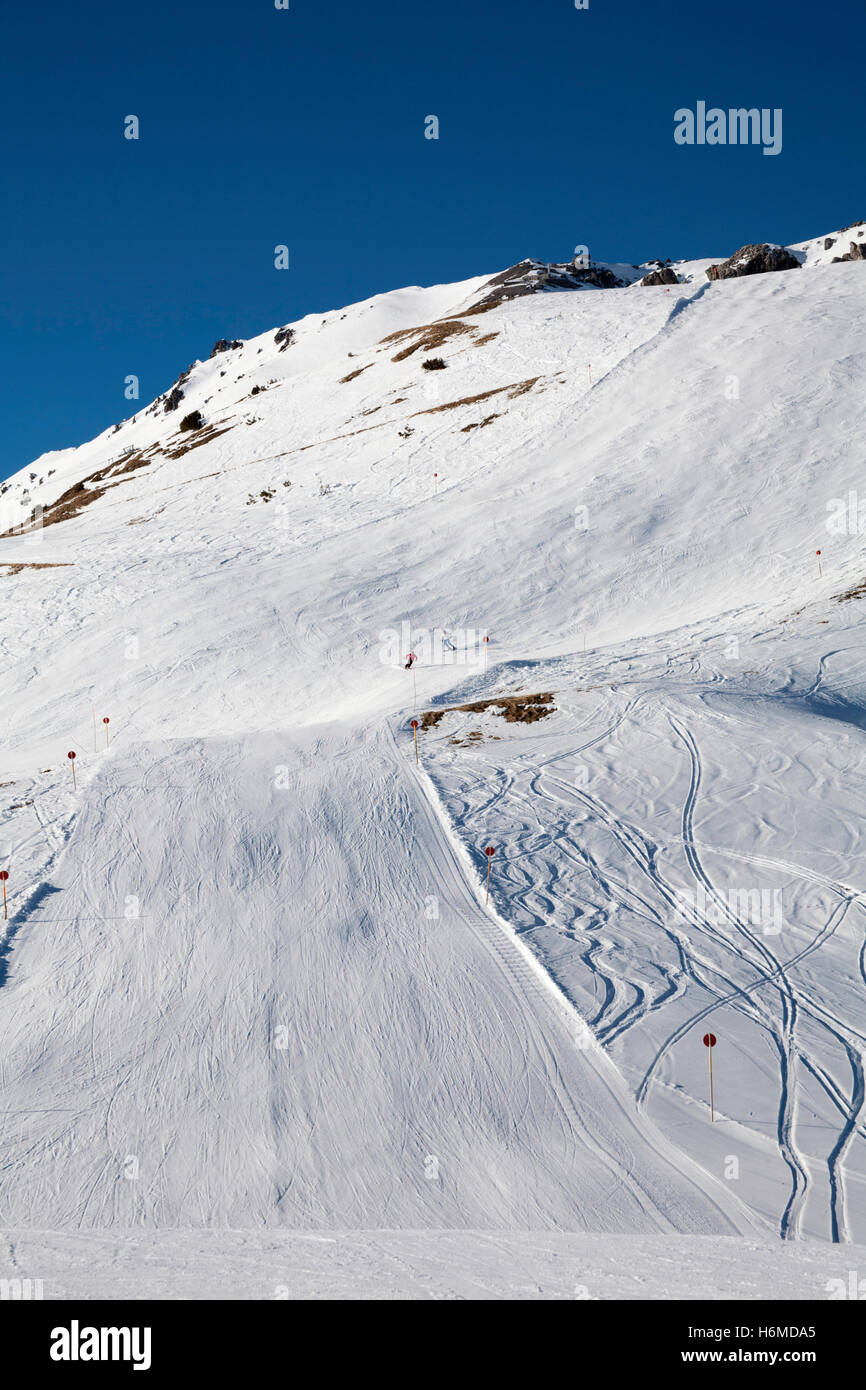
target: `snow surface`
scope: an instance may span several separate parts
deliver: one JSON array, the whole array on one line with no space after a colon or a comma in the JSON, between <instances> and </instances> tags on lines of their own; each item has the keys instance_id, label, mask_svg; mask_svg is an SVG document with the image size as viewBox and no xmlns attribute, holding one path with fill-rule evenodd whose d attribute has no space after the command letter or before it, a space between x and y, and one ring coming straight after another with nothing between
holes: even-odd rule
<instances>
[{"instance_id":1,"label":"snow surface","mask_svg":"<svg viewBox=\"0 0 866 1390\"><path fill-rule=\"evenodd\" d=\"M468 315L487 279L399 292L301 322L285 352L270 332L193 367L177 412L151 407L82 448L42 456L0 498L9 525L135 449L152 453L72 519L2 541L3 857L11 915L0 969L3 1129L0 1223L15 1250L23 1243L62 1286L109 1296L125 1282L82 1257L107 1239L119 1270L152 1253L176 1297L214 1289L206 1241L218 1238L227 1272L254 1250L288 1262L301 1296L352 1290L384 1296L504 1294L525 1240L528 1296L555 1297L550 1261L590 1268L600 1297L635 1297L608 1237L641 1250L650 1296L688 1296L686 1272L713 1248L732 1296L821 1297L821 1278L865 1274L864 993L866 978L862 853L866 712L862 601L836 597L864 579L861 531L828 532L828 505L857 491L864 424L864 264L828 265L806 251L804 269L717 283L536 295ZM500 694L552 692L554 713L525 726L490 712L448 714L412 748L412 714ZM714 1123L710 1120L703 1032L716 1033ZM177 433L181 417L200 408L214 438ZM673 1234L696 1243L667 1269L657 1263ZM266 1288L239 1275L237 1296L271 1297ZM426 1262L446 1261L465 1272L440 1282ZM325 1242L307 1269L303 1232ZM486 902L484 844L497 847ZM457 636L447 660L436 628Z\"/></svg>"},{"instance_id":2,"label":"snow surface","mask_svg":"<svg viewBox=\"0 0 866 1390\"><path fill-rule=\"evenodd\" d=\"M44 1301L113 1298L127 1300L201 1299L238 1300L544 1300L548 1301L781 1299L811 1302L848 1298L866 1264L866 1248L767 1243L730 1237L591 1235L551 1231L400 1231L303 1233L286 1231L162 1230L19 1232L0 1238L4 1275Z\"/></svg>"}]
</instances>

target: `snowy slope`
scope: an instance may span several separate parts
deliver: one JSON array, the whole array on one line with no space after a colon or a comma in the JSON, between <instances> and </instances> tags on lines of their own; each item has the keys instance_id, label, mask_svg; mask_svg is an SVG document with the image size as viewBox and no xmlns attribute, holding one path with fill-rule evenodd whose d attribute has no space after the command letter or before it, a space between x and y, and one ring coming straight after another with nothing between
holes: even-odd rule
<instances>
[{"instance_id":1,"label":"snowy slope","mask_svg":"<svg viewBox=\"0 0 866 1390\"><path fill-rule=\"evenodd\" d=\"M847 1298L866 1259L865 1247L817 1246L813 1244L765 1245L732 1237L630 1236L552 1231L326 1231L128 1230L121 1237L114 1231L16 1231L7 1244L13 1277L39 1290L46 1301L94 1298L219 1300L543 1300L547 1301L751 1299L772 1297L800 1302Z\"/></svg>"},{"instance_id":2,"label":"snowy slope","mask_svg":"<svg viewBox=\"0 0 866 1390\"><path fill-rule=\"evenodd\" d=\"M9 528L41 505L45 527L2 539L4 748L1 846L11 910L0 988L7 1136L1 1221L10 1228L540 1229L866 1241L863 1054L864 914L860 848L865 712L860 601L834 598L865 578L860 530L827 531L828 504L856 490L864 425L864 264L827 265L803 243L804 269L711 284L696 261L691 284L529 295L475 313L490 278L399 292L296 324L289 345L273 331L192 366L176 410L160 400L84 447L43 456L2 494ZM451 714L421 736L418 768L407 723L413 712L521 690L552 692L555 712L525 728L494 715ZM705 1030L718 1033L716 1124L707 1114ZM486 842L497 847L490 905L481 886ZM401 669L410 645L422 657L414 674ZM178 429L198 409L202 428Z\"/></svg>"},{"instance_id":3,"label":"snowy slope","mask_svg":"<svg viewBox=\"0 0 866 1390\"><path fill-rule=\"evenodd\" d=\"M123 1225L325 1228L404 1227L735 1231L747 1225L734 1193L714 1190L635 1114L616 1070L579 1030L579 1020L549 996L508 936L481 909L413 774L388 737L335 731L138 747L134 758L110 758L88 797L51 890L31 905L4 999L4 1091L19 1128L5 1155L4 1215L12 1226L37 1221L50 1228ZM34 1002L53 1019L48 1037L33 1030ZM143 904L141 917L124 917L131 889ZM189 816L188 795L197 786L202 815ZM428 895L441 906L437 918L424 913ZM284 788L273 787L278 767L287 768ZM136 1176L123 1180L130 1157Z\"/></svg>"}]
</instances>

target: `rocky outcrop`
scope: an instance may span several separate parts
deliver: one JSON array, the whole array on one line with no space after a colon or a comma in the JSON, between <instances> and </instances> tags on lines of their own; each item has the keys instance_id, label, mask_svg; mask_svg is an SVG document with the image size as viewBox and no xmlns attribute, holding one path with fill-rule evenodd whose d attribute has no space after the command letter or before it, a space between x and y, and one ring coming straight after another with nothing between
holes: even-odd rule
<instances>
[{"instance_id":1,"label":"rocky outcrop","mask_svg":"<svg viewBox=\"0 0 866 1390\"><path fill-rule=\"evenodd\" d=\"M579 259L563 263L548 263L527 259L494 276L483 288L484 293L471 312L477 313L512 299L546 291L578 290L589 286L602 289L625 287L627 282L618 278L608 267L582 263Z\"/></svg>"},{"instance_id":2,"label":"rocky outcrop","mask_svg":"<svg viewBox=\"0 0 866 1390\"><path fill-rule=\"evenodd\" d=\"M578 286L588 284L604 289L627 287L627 282L620 279L607 267L591 266L589 267L577 267L571 271L570 277ZM574 289L575 283L571 283L566 287Z\"/></svg>"},{"instance_id":3,"label":"rocky outcrop","mask_svg":"<svg viewBox=\"0 0 866 1390\"><path fill-rule=\"evenodd\" d=\"M849 242L849 252L841 256L834 257L831 263L834 264L849 261L862 260L866 260L866 242Z\"/></svg>"},{"instance_id":4,"label":"rocky outcrop","mask_svg":"<svg viewBox=\"0 0 866 1390\"><path fill-rule=\"evenodd\" d=\"M163 403L164 413L169 413L177 408L184 397L183 385L187 382L196 364L192 363L185 371L181 373L174 385L164 398ZM159 404L159 400L154 403Z\"/></svg>"},{"instance_id":5,"label":"rocky outcrop","mask_svg":"<svg viewBox=\"0 0 866 1390\"><path fill-rule=\"evenodd\" d=\"M229 340L223 339L216 342L210 354L211 359L220 354L228 351L238 349L243 347L243 340Z\"/></svg>"},{"instance_id":6,"label":"rocky outcrop","mask_svg":"<svg viewBox=\"0 0 866 1390\"><path fill-rule=\"evenodd\" d=\"M678 275L668 266L663 266L647 275L637 283L642 286L655 286L679 284Z\"/></svg>"},{"instance_id":7,"label":"rocky outcrop","mask_svg":"<svg viewBox=\"0 0 866 1390\"><path fill-rule=\"evenodd\" d=\"M179 429L183 431L198 430L202 428L204 424L204 420L200 411L196 409L182 419Z\"/></svg>"},{"instance_id":8,"label":"rocky outcrop","mask_svg":"<svg viewBox=\"0 0 866 1390\"><path fill-rule=\"evenodd\" d=\"M274 342L280 344L280 352L284 351L295 342L295 332L293 328L287 326L278 329L274 336Z\"/></svg>"},{"instance_id":9,"label":"rocky outcrop","mask_svg":"<svg viewBox=\"0 0 866 1390\"><path fill-rule=\"evenodd\" d=\"M785 248L764 243L743 246L723 263L709 267L706 272L707 278L711 280L721 280L755 274L800 268L800 262Z\"/></svg>"}]
</instances>

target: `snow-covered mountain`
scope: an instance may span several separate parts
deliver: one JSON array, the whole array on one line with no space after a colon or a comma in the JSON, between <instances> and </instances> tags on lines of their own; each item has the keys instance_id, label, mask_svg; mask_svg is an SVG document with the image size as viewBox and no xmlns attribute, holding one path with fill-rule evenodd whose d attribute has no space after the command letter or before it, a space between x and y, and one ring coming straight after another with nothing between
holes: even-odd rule
<instances>
[{"instance_id":1,"label":"snow-covered mountain","mask_svg":"<svg viewBox=\"0 0 866 1390\"><path fill-rule=\"evenodd\" d=\"M650 1271L655 1238L743 1236L743 1292L750 1254L783 1238L866 1244L864 786L866 770L864 344L866 226L860 224L784 249L763 244L692 261L524 263L453 285L405 289L215 347L154 401L83 446L45 454L2 486L4 772L0 848L10 908L0 974L6 1136L0 1221L11 1231L327 1231L604 1233L633 1241ZM709 1108L707 1032L715 1035L713 1109Z\"/></svg>"}]
</instances>

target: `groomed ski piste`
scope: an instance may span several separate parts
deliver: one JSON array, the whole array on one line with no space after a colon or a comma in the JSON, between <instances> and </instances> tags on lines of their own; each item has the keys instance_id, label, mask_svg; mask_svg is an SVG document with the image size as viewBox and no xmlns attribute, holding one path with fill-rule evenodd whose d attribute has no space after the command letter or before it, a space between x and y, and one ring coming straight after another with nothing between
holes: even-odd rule
<instances>
[{"instance_id":1,"label":"groomed ski piste","mask_svg":"<svg viewBox=\"0 0 866 1390\"><path fill-rule=\"evenodd\" d=\"M832 264L821 237L793 248L801 268L711 283L706 260L677 264L678 284L536 293L488 304L489 274L456 285L401 290L219 348L158 399L86 445L45 455L3 486L1 860L10 877L0 968L0 1278L43 1282L45 1298L830 1298L866 1288L864 773L866 769L866 492L861 500L866 264ZM705 1033L715 1035L711 1106Z\"/></svg>"}]
</instances>

